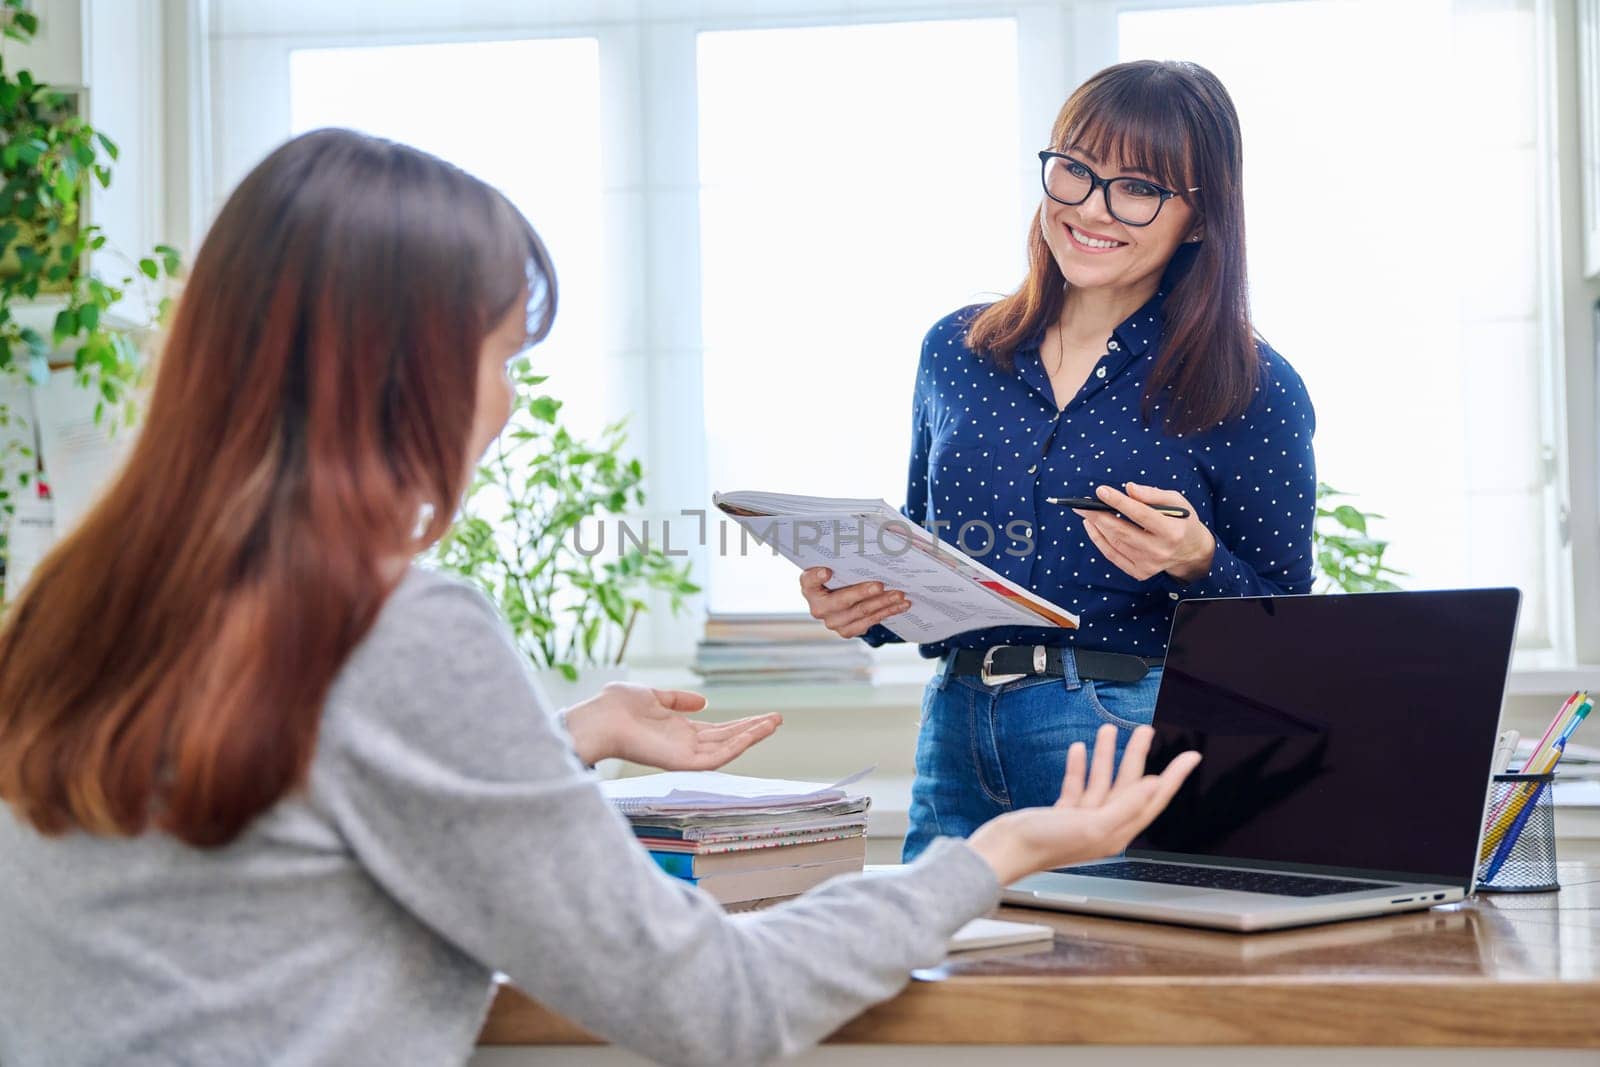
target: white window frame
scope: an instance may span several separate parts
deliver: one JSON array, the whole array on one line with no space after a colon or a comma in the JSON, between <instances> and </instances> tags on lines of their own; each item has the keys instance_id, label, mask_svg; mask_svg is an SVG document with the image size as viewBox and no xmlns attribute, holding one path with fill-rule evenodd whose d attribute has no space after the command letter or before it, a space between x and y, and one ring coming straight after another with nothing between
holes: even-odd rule
<instances>
[{"instance_id":1,"label":"white window frame","mask_svg":"<svg viewBox=\"0 0 1600 1067\"><path fill-rule=\"evenodd\" d=\"M605 217L610 247L627 253L608 259L604 350L636 365L618 409L631 411L630 448L645 460L653 532L672 519L675 550L693 525L679 509L709 506L704 437L681 430L703 425L695 40L700 31L991 17L1018 20L1019 125L1024 146L1040 140L1070 89L1117 58L1117 17L1124 11L1240 2L1236 0L1059 0L1055 2L898 0L652 0L647 5L617 0L466 0L445 6L426 0L377 0L332 4L322 0L185 0L192 18L203 18L203 52L189 56L190 79L210 86L209 119L188 117L188 154L197 180L185 221L211 218L223 195L289 129L288 53L302 48L589 36L599 40ZM1579 249L1560 235L1579 233L1577 196L1556 163L1558 141L1569 172L1577 148L1566 146L1577 91L1572 36L1570 0L1535 0L1546 79L1541 88L1541 247L1543 443L1547 460L1551 652L1528 663L1547 666L1600 662L1600 604L1574 597L1574 575L1600 576L1600 480L1595 477L1593 291L1582 283ZM693 602L687 615L671 618L659 602L635 640L637 666L681 666L692 654L704 603ZM1033 168L1018 163L1024 204L1035 200ZM708 549L690 542L689 555L703 575ZM1588 406L1565 391L1569 383L1588 389ZM231 106L241 86L248 86L249 106ZM1585 301L1564 318L1563 301ZM913 654L902 648L881 650L891 658Z\"/></svg>"}]
</instances>

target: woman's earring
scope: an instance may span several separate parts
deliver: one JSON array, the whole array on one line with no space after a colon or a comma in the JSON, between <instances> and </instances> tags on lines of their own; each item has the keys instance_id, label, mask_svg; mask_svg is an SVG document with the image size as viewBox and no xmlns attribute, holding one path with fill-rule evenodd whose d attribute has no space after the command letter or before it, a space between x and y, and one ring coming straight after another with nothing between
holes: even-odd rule
<instances>
[{"instance_id":1,"label":"woman's earring","mask_svg":"<svg viewBox=\"0 0 1600 1067\"><path fill-rule=\"evenodd\" d=\"M1202 236L1200 233L1196 233L1189 236L1186 240L1187 243L1197 243L1202 240Z\"/></svg>"}]
</instances>

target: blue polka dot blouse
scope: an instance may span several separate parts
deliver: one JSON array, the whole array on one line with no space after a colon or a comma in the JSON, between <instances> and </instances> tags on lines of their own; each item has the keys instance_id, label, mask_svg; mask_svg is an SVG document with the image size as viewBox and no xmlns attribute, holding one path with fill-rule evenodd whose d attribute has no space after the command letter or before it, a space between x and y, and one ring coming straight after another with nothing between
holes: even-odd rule
<instances>
[{"instance_id":1,"label":"blue polka dot blouse","mask_svg":"<svg viewBox=\"0 0 1600 1067\"><path fill-rule=\"evenodd\" d=\"M1309 592L1312 585L1312 531L1315 510L1314 411L1303 382L1283 357L1258 340L1266 371L1246 414L1216 428L1177 436L1162 429L1159 403L1147 425L1142 413L1143 392L1160 345L1164 288L1115 330L1079 392L1059 412L1040 352L1043 331L1016 352L1014 372L1006 374L965 344L966 327L984 304L963 308L938 321L924 339L914 393L912 445L905 514L1003 575L1080 616L1080 630L1010 627L975 630L920 649L922 656L939 657L952 648L1010 644L1064 644L1148 656L1163 656L1176 602L1180 599ZM1178 490L1189 500L1218 542L1210 572L1187 585L1165 574L1140 582L1102 556L1070 509L1044 502L1046 497L1093 496L1098 485L1131 482ZM872 646L899 639L880 624L862 636Z\"/></svg>"}]
</instances>

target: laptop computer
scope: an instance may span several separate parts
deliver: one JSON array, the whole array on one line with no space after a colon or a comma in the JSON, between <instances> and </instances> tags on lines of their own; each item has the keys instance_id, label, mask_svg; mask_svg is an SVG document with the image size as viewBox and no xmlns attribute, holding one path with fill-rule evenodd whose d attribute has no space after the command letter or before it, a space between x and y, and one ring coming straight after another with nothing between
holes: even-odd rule
<instances>
[{"instance_id":1,"label":"laptop computer","mask_svg":"<svg viewBox=\"0 0 1600 1067\"><path fill-rule=\"evenodd\" d=\"M1154 774L1182 750L1199 750L1203 760L1160 816L1118 857L1031 875L1004 890L1007 903L1245 931L1271 929L1429 907L1462 899L1473 891L1494 748L1521 598L1516 589L1467 590L1187 600L1177 606L1153 721L1156 734L1147 767Z\"/></svg>"}]
</instances>

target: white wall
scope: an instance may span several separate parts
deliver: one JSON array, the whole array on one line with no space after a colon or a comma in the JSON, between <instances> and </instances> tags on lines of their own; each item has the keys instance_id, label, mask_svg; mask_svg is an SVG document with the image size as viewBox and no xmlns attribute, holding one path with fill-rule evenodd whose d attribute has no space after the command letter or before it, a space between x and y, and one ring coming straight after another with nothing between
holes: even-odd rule
<instances>
[{"instance_id":1,"label":"white wall","mask_svg":"<svg viewBox=\"0 0 1600 1067\"><path fill-rule=\"evenodd\" d=\"M36 0L32 7L39 17L40 30L31 43L26 46L10 40L0 41L0 53L4 58L8 71L24 68L32 71L38 80L66 86L83 85L83 41L82 28L85 3L81 0Z\"/></svg>"}]
</instances>

